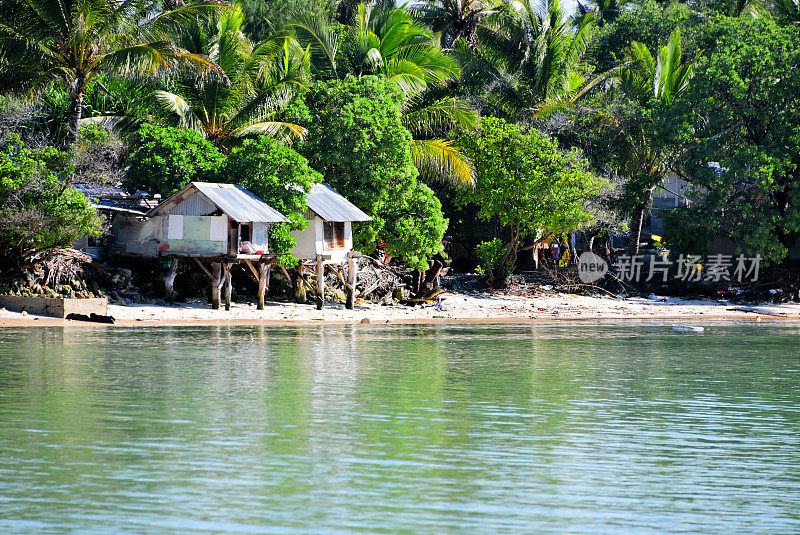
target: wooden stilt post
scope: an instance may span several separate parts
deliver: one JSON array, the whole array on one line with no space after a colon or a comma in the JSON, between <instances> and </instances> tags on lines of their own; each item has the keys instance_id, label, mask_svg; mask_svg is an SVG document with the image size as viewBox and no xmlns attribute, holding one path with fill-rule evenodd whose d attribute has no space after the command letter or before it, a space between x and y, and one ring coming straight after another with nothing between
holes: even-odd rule
<instances>
[{"instance_id":1,"label":"wooden stilt post","mask_svg":"<svg viewBox=\"0 0 800 535\"><path fill-rule=\"evenodd\" d=\"M232 270L233 264L227 263L224 265L225 273L225 310L229 311L231 307L232 285L232 276L231 272Z\"/></svg>"},{"instance_id":2,"label":"wooden stilt post","mask_svg":"<svg viewBox=\"0 0 800 535\"><path fill-rule=\"evenodd\" d=\"M165 294L165 300L170 303L174 301L175 296L174 287L174 282L177 275L179 264L179 260L177 257L173 257L171 262L170 269L168 275L164 278Z\"/></svg>"},{"instance_id":3,"label":"wooden stilt post","mask_svg":"<svg viewBox=\"0 0 800 535\"><path fill-rule=\"evenodd\" d=\"M306 291L304 286L303 279L302 271L303 265L302 260L300 260L296 269L295 292L296 301L299 303L306 303Z\"/></svg>"},{"instance_id":4,"label":"wooden stilt post","mask_svg":"<svg viewBox=\"0 0 800 535\"><path fill-rule=\"evenodd\" d=\"M324 261L322 255L316 255L316 260L317 291L318 295L317 302L317 309L322 311L324 304L324 293L325 289L324 268Z\"/></svg>"},{"instance_id":5,"label":"wooden stilt post","mask_svg":"<svg viewBox=\"0 0 800 535\"><path fill-rule=\"evenodd\" d=\"M269 271L264 261L260 261L258 266L259 278L258 293L257 310L264 310L265 294L268 282Z\"/></svg>"},{"instance_id":6,"label":"wooden stilt post","mask_svg":"<svg viewBox=\"0 0 800 535\"><path fill-rule=\"evenodd\" d=\"M220 291L221 269L221 264L218 262L212 262L212 273L213 273L211 285L211 301L212 309L220 309Z\"/></svg>"},{"instance_id":7,"label":"wooden stilt post","mask_svg":"<svg viewBox=\"0 0 800 535\"><path fill-rule=\"evenodd\" d=\"M346 309L354 309L355 289L357 273L357 266L353 255L353 251L349 251L347 257L347 262L348 268L347 273L346 294Z\"/></svg>"}]
</instances>

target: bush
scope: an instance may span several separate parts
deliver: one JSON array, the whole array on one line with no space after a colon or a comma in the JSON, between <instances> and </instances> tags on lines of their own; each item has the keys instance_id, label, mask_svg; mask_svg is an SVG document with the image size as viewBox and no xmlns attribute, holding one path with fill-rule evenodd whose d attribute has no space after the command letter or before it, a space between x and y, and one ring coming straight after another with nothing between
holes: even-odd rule
<instances>
[{"instance_id":1,"label":"bush","mask_svg":"<svg viewBox=\"0 0 800 535\"><path fill-rule=\"evenodd\" d=\"M300 118L307 117L305 125L310 131L301 149L313 167L322 173L328 183L375 220L354 226L355 246L369 255L381 241L386 243L387 250L406 261L412 267L427 268L427 261L442 248L441 241L448 224L441 212L441 204L428 188L418 183L410 147L411 136L402 123L401 105L404 97L397 87L378 75L319 83L310 90L305 99L307 110L297 105L294 110Z\"/></svg>"},{"instance_id":2,"label":"bush","mask_svg":"<svg viewBox=\"0 0 800 535\"><path fill-rule=\"evenodd\" d=\"M208 181L213 180L218 168L222 164L224 157L215 146L194 131L154 125L143 125L139 131L134 142L136 149L129 159L129 164L122 185L131 192L142 191L152 194L170 195L178 191L193 181Z\"/></svg>"},{"instance_id":3,"label":"bush","mask_svg":"<svg viewBox=\"0 0 800 535\"><path fill-rule=\"evenodd\" d=\"M70 155L50 147L40 150L25 148L17 135L11 135L6 141L0 142L0 255L11 264L19 263L47 249L68 246L79 237L100 234L101 222L96 212L85 197L69 185L72 174Z\"/></svg>"},{"instance_id":4,"label":"bush","mask_svg":"<svg viewBox=\"0 0 800 535\"><path fill-rule=\"evenodd\" d=\"M489 241L485 241L476 246L475 252L481 263L482 272L487 273L495 269L499 266L507 247L503 240L495 238Z\"/></svg>"}]
</instances>

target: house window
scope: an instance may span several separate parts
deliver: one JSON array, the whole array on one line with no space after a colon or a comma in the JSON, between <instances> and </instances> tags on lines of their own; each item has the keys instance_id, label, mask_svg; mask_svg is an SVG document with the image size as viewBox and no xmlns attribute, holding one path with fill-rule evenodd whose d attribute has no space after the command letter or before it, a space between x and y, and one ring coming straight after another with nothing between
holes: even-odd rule
<instances>
[{"instance_id":1,"label":"house window","mask_svg":"<svg viewBox=\"0 0 800 535\"><path fill-rule=\"evenodd\" d=\"M245 241L251 241L251 228L249 224L242 224L240 227L240 241L244 242Z\"/></svg>"},{"instance_id":2,"label":"house window","mask_svg":"<svg viewBox=\"0 0 800 535\"><path fill-rule=\"evenodd\" d=\"M344 248L345 244L345 226L344 222L324 222L324 245L326 249Z\"/></svg>"}]
</instances>

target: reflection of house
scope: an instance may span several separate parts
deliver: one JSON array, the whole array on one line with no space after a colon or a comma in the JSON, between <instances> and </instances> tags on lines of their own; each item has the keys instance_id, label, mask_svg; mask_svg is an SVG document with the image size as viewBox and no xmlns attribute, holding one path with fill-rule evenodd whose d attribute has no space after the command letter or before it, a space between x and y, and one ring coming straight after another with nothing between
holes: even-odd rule
<instances>
[{"instance_id":1,"label":"reflection of house","mask_svg":"<svg viewBox=\"0 0 800 535\"><path fill-rule=\"evenodd\" d=\"M353 249L352 222L365 222L373 220L357 207L326 184L315 184L305 198L309 210L305 215L310 224L305 230L292 232L297 241L297 245L292 250L293 255L302 260L316 260L319 254L325 263L340 264L346 261L348 252Z\"/></svg>"}]
</instances>

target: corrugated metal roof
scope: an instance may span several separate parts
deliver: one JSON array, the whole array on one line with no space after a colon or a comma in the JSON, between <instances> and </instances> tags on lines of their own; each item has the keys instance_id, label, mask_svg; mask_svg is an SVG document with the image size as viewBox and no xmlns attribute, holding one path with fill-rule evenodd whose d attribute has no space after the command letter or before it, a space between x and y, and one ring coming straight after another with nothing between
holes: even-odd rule
<instances>
[{"instance_id":1,"label":"corrugated metal roof","mask_svg":"<svg viewBox=\"0 0 800 535\"><path fill-rule=\"evenodd\" d=\"M75 184L74 187L85 196L88 198L94 198L98 199L103 198L125 198L129 197L125 191L115 186L88 184Z\"/></svg>"},{"instance_id":2,"label":"corrugated metal roof","mask_svg":"<svg viewBox=\"0 0 800 535\"><path fill-rule=\"evenodd\" d=\"M327 184L322 183L320 184L315 184L307 195L306 200L308 207L325 221L338 222L351 221L360 222L373 221L370 217Z\"/></svg>"},{"instance_id":3,"label":"corrugated metal roof","mask_svg":"<svg viewBox=\"0 0 800 535\"><path fill-rule=\"evenodd\" d=\"M131 208L103 201L99 201L99 202L91 204L98 210L102 210L115 211L117 212L143 216L146 215L144 211Z\"/></svg>"},{"instance_id":4,"label":"corrugated metal roof","mask_svg":"<svg viewBox=\"0 0 800 535\"><path fill-rule=\"evenodd\" d=\"M148 214L153 215L162 211L162 207L172 202L173 198L184 193L190 188L196 189L230 218L238 223L247 223L256 222L267 223L288 222L288 219L242 186L230 184L216 183L193 182L185 188L162 203Z\"/></svg>"}]
</instances>

